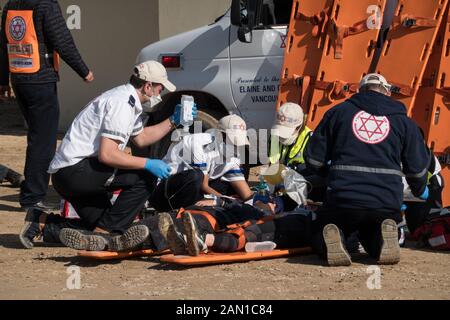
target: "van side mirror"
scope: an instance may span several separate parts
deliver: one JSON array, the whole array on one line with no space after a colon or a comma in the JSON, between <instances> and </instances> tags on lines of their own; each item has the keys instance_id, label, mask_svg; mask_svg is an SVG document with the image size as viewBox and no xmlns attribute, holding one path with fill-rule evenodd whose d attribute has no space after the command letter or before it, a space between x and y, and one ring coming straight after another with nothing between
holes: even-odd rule
<instances>
[{"instance_id":1,"label":"van side mirror","mask_svg":"<svg viewBox=\"0 0 450 320\"><path fill-rule=\"evenodd\" d=\"M238 38L240 42L247 43L252 43L253 34L251 29L247 26L240 26L238 30Z\"/></svg>"},{"instance_id":2,"label":"van side mirror","mask_svg":"<svg viewBox=\"0 0 450 320\"><path fill-rule=\"evenodd\" d=\"M257 24L257 13L263 2L260 0L233 0L231 7L231 24L239 27L238 34L238 39L242 42L248 43L252 41L252 31Z\"/></svg>"}]
</instances>

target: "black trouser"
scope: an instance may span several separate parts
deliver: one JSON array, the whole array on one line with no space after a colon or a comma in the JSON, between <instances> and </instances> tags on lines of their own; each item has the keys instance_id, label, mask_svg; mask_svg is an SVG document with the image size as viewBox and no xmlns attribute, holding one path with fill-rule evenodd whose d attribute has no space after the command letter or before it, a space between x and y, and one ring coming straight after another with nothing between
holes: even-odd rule
<instances>
[{"instance_id":1,"label":"black trouser","mask_svg":"<svg viewBox=\"0 0 450 320\"><path fill-rule=\"evenodd\" d=\"M443 187L437 183L429 185L429 190L430 194L429 199L425 202L406 202L407 208L405 212L405 216L408 228L411 234L415 232L415 230L421 226L425 223L427 217L432 209L438 209L442 208L442 193Z\"/></svg>"},{"instance_id":2,"label":"black trouser","mask_svg":"<svg viewBox=\"0 0 450 320\"><path fill-rule=\"evenodd\" d=\"M49 175L47 172L50 163L54 156L57 142L57 134L59 118L59 106L56 83L43 83L41 84L13 84L13 89L27 125L28 129L26 159L24 174L25 180L21 186L20 203L23 206L30 206L42 201L45 197L47 192L49 180Z\"/></svg>"},{"instance_id":3,"label":"black trouser","mask_svg":"<svg viewBox=\"0 0 450 320\"><path fill-rule=\"evenodd\" d=\"M6 177L9 169L6 167L2 165L0 165L0 182L1 184Z\"/></svg>"},{"instance_id":4,"label":"black trouser","mask_svg":"<svg viewBox=\"0 0 450 320\"><path fill-rule=\"evenodd\" d=\"M245 240L247 242L256 242L271 241L277 244L277 248L297 248L310 246L312 222L311 215L306 216L300 215L290 215L271 221L266 222L262 224L254 224L244 230ZM239 241L235 235L224 233L215 233L215 240L212 249L217 252L233 252L237 250Z\"/></svg>"},{"instance_id":5,"label":"black trouser","mask_svg":"<svg viewBox=\"0 0 450 320\"><path fill-rule=\"evenodd\" d=\"M162 212L183 208L193 205L204 197L201 189L204 177L204 174L199 170L187 170L172 176L165 180L160 182L156 188L150 199L150 202L157 211Z\"/></svg>"},{"instance_id":6,"label":"black trouser","mask_svg":"<svg viewBox=\"0 0 450 320\"><path fill-rule=\"evenodd\" d=\"M381 225L384 220L391 219L398 223L402 221L400 212L394 212L380 211L373 209L361 210L337 208L330 208L324 207L317 212L317 220L314 228L312 245L317 254L323 258L326 258L326 248L323 236L323 228L329 224L335 224L341 230L344 237L348 237L357 230L360 243L371 257L378 259L381 251L382 244Z\"/></svg>"},{"instance_id":7,"label":"black trouser","mask_svg":"<svg viewBox=\"0 0 450 320\"><path fill-rule=\"evenodd\" d=\"M52 178L53 185L58 193L65 199L71 203L77 213L87 226L93 229L97 227L110 232L123 232L130 227L135 218L143 208L154 187L155 177L145 171L129 170L118 170L113 181L109 187L104 186L115 170L99 162L97 158L88 158L73 166L59 170ZM110 201L111 193L116 190L122 190L122 191L113 206Z\"/></svg>"}]
</instances>

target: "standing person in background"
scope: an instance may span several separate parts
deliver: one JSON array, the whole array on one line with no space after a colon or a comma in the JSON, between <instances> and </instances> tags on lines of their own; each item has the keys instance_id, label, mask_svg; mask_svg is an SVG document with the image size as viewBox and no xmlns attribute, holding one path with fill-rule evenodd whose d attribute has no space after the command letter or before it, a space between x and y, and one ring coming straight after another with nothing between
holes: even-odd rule
<instances>
[{"instance_id":1,"label":"standing person in background","mask_svg":"<svg viewBox=\"0 0 450 320\"><path fill-rule=\"evenodd\" d=\"M12 87L28 127L27 148L25 170L25 182L21 185L20 204L26 210L33 208L44 210L51 209L43 201L46 196L49 180L48 167L55 153L59 118L59 106L56 83L59 79L59 56L86 82L92 82L94 78L93 74L82 59L76 47L71 34L68 29L60 7L56 0L9 0L2 13L0 40L0 96L4 96L10 89L9 84L11 79Z\"/></svg>"}]
</instances>

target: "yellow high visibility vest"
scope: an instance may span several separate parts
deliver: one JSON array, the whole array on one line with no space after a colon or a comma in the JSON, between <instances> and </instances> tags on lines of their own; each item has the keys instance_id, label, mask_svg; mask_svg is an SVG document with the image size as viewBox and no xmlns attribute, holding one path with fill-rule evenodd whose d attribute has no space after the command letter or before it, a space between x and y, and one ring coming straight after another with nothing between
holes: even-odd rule
<instances>
[{"instance_id":1,"label":"yellow high visibility vest","mask_svg":"<svg viewBox=\"0 0 450 320\"><path fill-rule=\"evenodd\" d=\"M271 142L270 155L270 163L272 164L281 163L286 165L297 164L305 164L304 155L304 151L309 140L312 134L312 130L307 127L305 127L299 135L297 139L295 144L291 146L285 146L280 143L279 145L276 145L274 141Z\"/></svg>"}]
</instances>

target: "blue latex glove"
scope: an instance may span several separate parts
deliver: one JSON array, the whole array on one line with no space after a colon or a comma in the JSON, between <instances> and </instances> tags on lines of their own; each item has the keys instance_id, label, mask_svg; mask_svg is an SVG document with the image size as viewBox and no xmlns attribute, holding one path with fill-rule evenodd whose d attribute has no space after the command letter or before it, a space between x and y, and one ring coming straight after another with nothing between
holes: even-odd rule
<instances>
[{"instance_id":1,"label":"blue latex glove","mask_svg":"<svg viewBox=\"0 0 450 320\"><path fill-rule=\"evenodd\" d=\"M148 159L147 161L144 169L160 179L166 179L170 176L171 170L171 169L164 161L160 160L156 160Z\"/></svg>"},{"instance_id":2,"label":"blue latex glove","mask_svg":"<svg viewBox=\"0 0 450 320\"><path fill-rule=\"evenodd\" d=\"M426 200L424 201L428 200L429 196L429 189L427 185L424 192L421 196L418 197L422 200Z\"/></svg>"},{"instance_id":3,"label":"blue latex glove","mask_svg":"<svg viewBox=\"0 0 450 320\"><path fill-rule=\"evenodd\" d=\"M401 209L402 213L403 212L407 210L407 205L406 204L402 204Z\"/></svg>"},{"instance_id":4,"label":"blue latex glove","mask_svg":"<svg viewBox=\"0 0 450 320\"><path fill-rule=\"evenodd\" d=\"M175 123L176 126L180 126L181 122L181 114L182 106L183 105L180 104L176 105L174 114L170 117L171 122ZM195 103L192 109L192 113L193 119L197 118L198 114L198 111L197 106Z\"/></svg>"}]
</instances>

